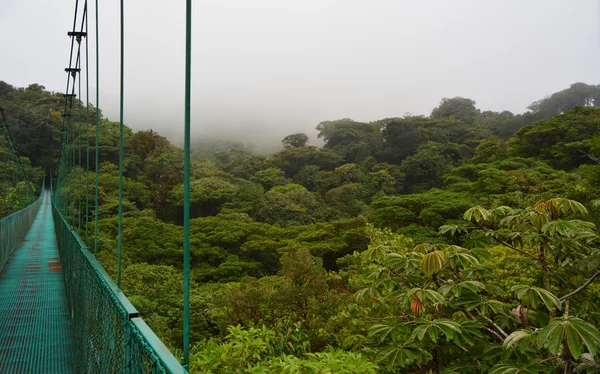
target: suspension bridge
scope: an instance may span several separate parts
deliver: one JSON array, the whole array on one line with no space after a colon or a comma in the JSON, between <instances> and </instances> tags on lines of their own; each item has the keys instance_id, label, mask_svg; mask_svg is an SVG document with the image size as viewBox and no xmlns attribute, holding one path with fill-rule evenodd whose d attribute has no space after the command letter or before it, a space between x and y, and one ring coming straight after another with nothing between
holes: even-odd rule
<instances>
[{"instance_id":1,"label":"suspension bridge","mask_svg":"<svg viewBox=\"0 0 600 374\"><path fill-rule=\"evenodd\" d=\"M75 0L74 22L66 34L70 39L69 63L65 69L67 80L63 101L60 161L53 170L48 170L43 183L39 187L33 183L14 143L4 109L0 107L0 167L0 344L0 373L186 373L189 362L189 256L190 94L191 0L186 0L186 89L184 135L184 274L183 309L184 315L183 358L181 363L151 330L120 288L121 276L123 193L123 90L124 33L123 0L121 0L121 88L118 226L118 270L116 282L108 275L96 258L98 252L99 138L99 75L98 0L95 4L95 52L96 106L90 104L88 1Z\"/></svg>"}]
</instances>

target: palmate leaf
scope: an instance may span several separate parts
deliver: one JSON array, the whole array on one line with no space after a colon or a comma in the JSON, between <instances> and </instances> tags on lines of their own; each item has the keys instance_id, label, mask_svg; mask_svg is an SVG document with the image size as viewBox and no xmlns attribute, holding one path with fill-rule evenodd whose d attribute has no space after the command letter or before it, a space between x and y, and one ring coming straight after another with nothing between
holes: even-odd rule
<instances>
[{"instance_id":1,"label":"palmate leaf","mask_svg":"<svg viewBox=\"0 0 600 374\"><path fill-rule=\"evenodd\" d=\"M375 288L369 287L368 288L364 288L360 290L356 293L356 301L359 302L359 301L368 297L371 297L378 294Z\"/></svg>"},{"instance_id":2,"label":"palmate leaf","mask_svg":"<svg viewBox=\"0 0 600 374\"><path fill-rule=\"evenodd\" d=\"M506 206L499 206L490 210L491 215L497 218L506 216L514 211L514 208L513 208Z\"/></svg>"},{"instance_id":3,"label":"palmate leaf","mask_svg":"<svg viewBox=\"0 0 600 374\"><path fill-rule=\"evenodd\" d=\"M516 330L504 339L502 346L505 349L513 349L517 345L523 341L526 341L532 337L533 331L529 330Z\"/></svg>"},{"instance_id":4,"label":"palmate leaf","mask_svg":"<svg viewBox=\"0 0 600 374\"><path fill-rule=\"evenodd\" d=\"M490 212L486 209L480 206L476 206L469 209L464 213L463 217L466 221L470 221L474 218L477 223L490 220L491 216Z\"/></svg>"},{"instance_id":5,"label":"palmate leaf","mask_svg":"<svg viewBox=\"0 0 600 374\"><path fill-rule=\"evenodd\" d=\"M440 271L443 265L445 258L444 253L440 251L434 251L424 255L421 261L420 267L423 273L427 275L431 275Z\"/></svg>"},{"instance_id":6,"label":"palmate leaf","mask_svg":"<svg viewBox=\"0 0 600 374\"><path fill-rule=\"evenodd\" d=\"M524 303L534 308L538 307L540 299L542 300L547 309L551 311L554 308L561 310L562 305L557 297L549 291L542 288L525 285L516 285L511 288L511 292L515 292L518 298Z\"/></svg>"},{"instance_id":7,"label":"palmate leaf","mask_svg":"<svg viewBox=\"0 0 600 374\"><path fill-rule=\"evenodd\" d=\"M476 257L471 254L467 249L457 246L448 246L447 252L448 254L448 261L453 268L459 265L464 269L470 267L479 265L479 262Z\"/></svg>"},{"instance_id":8,"label":"palmate leaf","mask_svg":"<svg viewBox=\"0 0 600 374\"><path fill-rule=\"evenodd\" d=\"M439 332L443 333L448 341L452 340L456 336L462 334L461 325L452 320L446 319L440 319L432 320L424 319L414 320L419 325L414 328L410 338L413 339L423 340L426 335L429 336L432 341L437 342ZM434 332L431 330L437 330Z\"/></svg>"},{"instance_id":9,"label":"palmate leaf","mask_svg":"<svg viewBox=\"0 0 600 374\"><path fill-rule=\"evenodd\" d=\"M468 233L468 231L466 227L455 225L444 225L439 228L438 233L441 235L448 234L448 233L452 236L456 235L457 234L464 234Z\"/></svg>"},{"instance_id":10,"label":"palmate leaf","mask_svg":"<svg viewBox=\"0 0 600 374\"><path fill-rule=\"evenodd\" d=\"M390 345L383 347L378 353L376 357L378 361L385 363L391 368L398 366L405 367L411 364L420 356L430 358L430 354L418 348L414 342L407 342L402 344Z\"/></svg>"},{"instance_id":11,"label":"palmate leaf","mask_svg":"<svg viewBox=\"0 0 600 374\"><path fill-rule=\"evenodd\" d=\"M500 222L500 226L503 227L507 227L509 228L518 225L523 222L524 218L521 210L514 210L511 214L504 217Z\"/></svg>"},{"instance_id":12,"label":"palmate leaf","mask_svg":"<svg viewBox=\"0 0 600 374\"><path fill-rule=\"evenodd\" d=\"M548 365L538 364L539 360L533 360L529 362L522 365L517 362L507 362L498 364L493 367L487 374L533 374L548 373Z\"/></svg>"},{"instance_id":13,"label":"palmate leaf","mask_svg":"<svg viewBox=\"0 0 600 374\"><path fill-rule=\"evenodd\" d=\"M434 249L434 246L428 243L422 243L417 245L413 248L413 252L426 253L427 253Z\"/></svg>"},{"instance_id":14,"label":"palmate leaf","mask_svg":"<svg viewBox=\"0 0 600 374\"><path fill-rule=\"evenodd\" d=\"M368 333L369 337L373 337L378 339L379 341L383 341L399 327L395 320L384 320L382 323L373 325L369 329Z\"/></svg>"},{"instance_id":15,"label":"palmate leaf","mask_svg":"<svg viewBox=\"0 0 600 374\"><path fill-rule=\"evenodd\" d=\"M480 291L485 289L485 285L482 283L478 281L464 281L459 283L459 286L470 290L476 293Z\"/></svg>"},{"instance_id":16,"label":"palmate leaf","mask_svg":"<svg viewBox=\"0 0 600 374\"><path fill-rule=\"evenodd\" d=\"M380 245L369 245L368 249L362 253L362 255L365 261L370 262L374 262L378 261L382 259L389 253L389 249L384 246Z\"/></svg>"},{"instance_id":17,"label":"palmate leaf","mask_svg":"<svg viewBox=\"0 0 600 374\"><path fill-rule=\"evenodd\" d=\"M412 295L416 295L420 301L425 302L427 301L433 303L438 303L445 304L446 302L445 298L441 294L434 290L417 288L413 288L408 292Z\"/></svg>"},{"instance_id":18,"label":"palmate leaf","mask_svg":"<svg viewBox=\"0 0 600 374\"><path fill-rule=\"evenodd\" d=\"M563 198L554 198L549 200L543 201L537 204L535 207L536 210L548 212L548 213L558 215L584 214L584 215L588 213L587 209L580 203L576 201Z\"/></svg>"},{"instance_id":19,"label":"palmate leaf","mask_svg":"<svg viewBox=\"0 0 600 374\"><path fill-rule=\"evenodd\" d=\"M594 325L578 318L562 318L553 320L549 325L538 331L537 340L538 346L547 348L550 353L554 354L558 353L562 344L566 343L570 353L576 360L582 355L584 346L592 356L596 354L600 345L600 333Z\"/></svg>"},{"instance_id":20,"label":"palmate leaf","mask_svg":"<svg viewBox=\"0 0 600 374\"><path fill-rule=\"evenodd\" d=\"M495 300L484 300L481 304L481 310L482 314L486 315L488 312L488 310L492 310L495 313L504 309L504 305L501 301Z\"/></svg>"},{"instance_id":21,"label":"palmate leaf","mask_svg":"<svg viewBox=\"0 0 600 374\"><path fill-rule=\"evenodd\" d=\"M479 261L483 261L492 259L495 256L487 250L483 248L474 248L470 250L470 253L476 257Z\"/></svg>"},{"instance_id":22,"label":"palmate leaf","mask_svg":"<svg viewBox=\"0 0 600 374\"><path fill-rule=\"evenodd\" d=\"M570 322L571 322L571 326L577 333L579 337L587 348L589 352L592 356L596 355L600 346L600 332L597 327L583 320L576 318L572 318Z\"/></svg>"},{"instance_id":23,"label":"palmate leaf","mask_svg":"<svg viewBox=\"0 0 600 374\"><path fill-rule=\"evenodd\" d=\"M535 228L539 230L540 229L546 224L549 222L551 217L545 212L534 210L527 214L527 218L531 221L531 223Z\"/></svg>"},{"instance_id":24,"label":"palmate leaf","mask_svg":"<svg viewBox=\"0 0 600 374\"><path fill-rule=\"evenodd\" d=\"M385 265L391 268L397 269L401 269L405 267L407 263L408 260L406 256L401 254L395 253L389 253L385 258L383 262Z\"/></svg>"},{"instance_id":25,"label":"palmate leaf","mask_svg":"<svg viewBox=\"0 0 600 374\"><path fill-rule=\"evenodd\" d=\"M573 237L578 230L574 223L570 221L558 220L548 222L542 226L541 231L545 234L552 236L554 236L558 234L563 236Z\"/></svg>"}]
</instances>

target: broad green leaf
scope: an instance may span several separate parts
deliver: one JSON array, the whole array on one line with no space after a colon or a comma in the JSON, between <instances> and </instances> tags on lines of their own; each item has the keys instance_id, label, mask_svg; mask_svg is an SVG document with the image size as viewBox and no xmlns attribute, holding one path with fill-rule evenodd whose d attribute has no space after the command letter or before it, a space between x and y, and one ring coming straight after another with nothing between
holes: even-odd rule
<instances>
[{"instance_id":1,"label":"broad green leaf","mask_svg":"<svg viewBox=\"0 0 600 374\"><path fill-rule=\"evenodd\" d=\"M468 289L476 293L481 290L485 289L485 285L478 281L464 281L458 284L460 285L460 286Z\"/></svg>"},{"instance_id":2,"label":"broad green leaf","mask_svg":"<svg viewBox=\"0 0 600 374\"><path fill-rule=\"evenodd\" d=\"M532 332L529 330L516 330L507 337L504 340L502 346L505 349L512 349L515 345L519 343L523 340L530 337Z\"/></svg>"},{"instance_id":3,"label":"broad green leaf","mask_svg":"<svg viewBox=\"0 0 600 374\"><path fill-rule=\"evenodd\" d=\"M464 213L463 218L467 221L471 221L474 217L476 222L489 221L491 217L490 212L484 208L480 206L476 206L469 209Z\"/></svg>"},{"instance_id":4,"label":"broad green leaf","mask_svg":"<svg viewBox=\"0 0 600 374\"><path fill-rule=\"evenodd\" d=\"M386 337L396 329L396 328L395 324L390 323L388 324L377 324L372 326L369 330L369 336L374 337L378 337L380 341L384 341Z\"/></svg>"},{"instance_id":5,"label":"broad green leaf","mask_svg":"<svg viewBox=\"0 0 600 374\"><path fill-rule=\"evenodd\" d=\"M511 292L515 292L518 298L524 303L532 307L533 308L537 308L539 304L540 297L547 309L551 311L555 308L560 310L562 306L558 298L549 291L542 288L523 285L516 285L511 288Z\"/></svg>"},{"instance_id":6,"label":"broad green leaf","mask_svg":"<svg viewBox=\"0 0 600 374\"><path fill-rule=\"evenodd\" d=\"M446 301L442 295L436 291L427 289L424 289L419 291L419 297L421 301L429 301L433 303L439 302L440 303L445 305Z\"/></svg>"},{"instance_id":7,"label":"broad green leaf","mask_svg":"<svg viewBox=\"0 0 600 374\"><path fill-rule=\"evenodd\" d=\"M420 267L423 273L427 275L431 275L440 271L443 265L445 258L443 252L439 251L434 251L423 256L421 262Z\"/></svg>"},{"instance_id":8,"label":"broad green leaf","mask_svg":"<svg viewBox=\"0 0 600 374\"><path fill-rule=\"evenodd\" d=\"M538 330L537 342L538 346L542 347L546 347L551 353L555 355L558 353L563 337L563 328L561 321L555 321L550 324L539 331Z\"/></svg>"},{"instance_id":9,"label":"broad green leaf","mask_svg":"<svg viewBox=\"0 0 600 374\"><path fill-rule=\"evenodd\" d=\"M419 340L423 340L424 337L430 327L430 325L419 325L421 326L417 326L413 331L411 335L411 339L418 338Z\"/></svg>"},{"instance_id":10,"label":"broad green leaf","mask_svg":"<svg viewBox=\"0 0 600 374\"><path fill-rule=\"evenodd\" d=\"M569 321L565 321L563 325L567 341L567 345L570 352L573 357L577 360L581 356L583 347L580 340L577 332L572 326Z\"/></svg>"},{"instance_id":11,"label":"broad green leaf","mask_svg":"<svg viewBox=\"0 0 600 374\"><path fill-rule=\"evenodd\" d=\"M600 332L597 327L585 321L578 318L572 318L571 321L571 327L576 330L580 337L583 341L587 348L590 353L594 356L596 355L600 346Z\"/></svg>"},{"instance_id":12,"label":"broad green leaf","mask_svg":"<svg viewBox=\"0 0 600 374\"><path fill-rule=\"evenodd\" d=\"M422 243L417 245L413 248L414 253L415 252L423 253L425 254L429 252L434 248L433 245L432 245L428 243Z\"/></svg>"},{"instance_id":13,"label":"broad green leaf","mask_svg":"<svg viewBox=\"0 0 600 374\"><path fill-rule=\"evenodd\" d=\"M431 340L435 343L437 342L439 332L437 328L430 328L429 331L429 336Z\"/></svg>"},{"instance_id":14,"label":"broad green leaf","mask_svg":"<svg viewBox=\"0 0 600 374\"><path fill-rule=\"evenodd\" d=\"M448 339L452 339L454 337L454 333L461 334L461 329L459 324L454 321L445 319L443 320L436 320L435 319L434 324L439 327L441 331L445 334Z\"/></svg>"},{"instance_id":15,"label":"broad green leaf","mask_svg":"<svg viewBox=\"0 0 600 374\"><path fill-rule=\"evenodd\" d=\"M517 362L500 363L494 366L487 374L535 374L544 373L544 374L548 372L548 367L544 365L538 364L538 360L533 360L521 365Z\"/></svg>"},{"instance_id":16,"label":"broad green leaf","mask_svg":"<svg viewBox=\"0 0 600 374\"><path fill-rule=\"evenodd\" d=\"M541 288L535 287L533 287L534 291L537 292L542 299L546 307L550 312L554 309L552 308L556 308L561 311L562 305L558 298L549 291L546 290Z\"/></svg>"}]
</instances>

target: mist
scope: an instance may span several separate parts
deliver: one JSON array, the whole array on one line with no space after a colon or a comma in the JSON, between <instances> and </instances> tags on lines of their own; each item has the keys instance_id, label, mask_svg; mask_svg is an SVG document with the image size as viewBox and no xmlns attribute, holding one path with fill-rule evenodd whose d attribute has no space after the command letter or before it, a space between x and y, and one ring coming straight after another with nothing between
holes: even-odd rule
<instances>
[{"instance_id":1,"label":"mist","mask_svg":"<svg viewBox=\"0 0 600 374\"><path fill-rule=\"evenodd\" d=\"M304 132L317 144L315 127L320 121L347 118L368 121L410 113L428 115L443 97L463 96L476 100L480 109L522 113L530 103L579 81L592 84L600 83L600 5L596 0L457 0L453 1L317 0L206 0L193 3L192 105L192 126L194 137L217 137L260 146L278 143L287 133ZM128 0L125 5L125 123L136 130L152 128L178 144L183 129L185 32L184 1ZM3 0L3 11L0 15L0 35L13 35L3 39L3 57L0 61L0 79L17 86L38 83L53 91L64 91L70 44L66 33L72 26L74 1ZM100 2L100 106L109 120L119 120L119 2ZM93 2L90 2L90 101L95 104L95 31Z\"/></svg>"}]
</instances>

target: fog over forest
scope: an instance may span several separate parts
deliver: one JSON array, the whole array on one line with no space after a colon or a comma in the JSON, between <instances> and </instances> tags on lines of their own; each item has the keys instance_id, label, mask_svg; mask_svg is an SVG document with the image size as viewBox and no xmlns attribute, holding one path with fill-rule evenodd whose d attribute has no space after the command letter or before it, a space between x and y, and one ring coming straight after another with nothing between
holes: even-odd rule
<instances>
[{"instance_id":1,"label":"fog over forest","mask_svg":"<svg viewBox=\"0 0 600 374\"><path fill-rule=\"evenodd\" d=\"M194 3L193 48L193 131L198 135L240 140L257 145L278 143L283 136L296 132L308 132L312 142L317 142L315 127L321 121L345 118L366 122L407 113L428 115L443 97L463 96L473 99L482 110L522 112L532 102L577 82L600 82L599 59L599 3L594 0L512 0L494 1L462 0L399 1L323 0L290 1L274 0L209 0ZM159 0L129 0L125 6L125 122L134 129L154 128L177 143L183 123L184 43L184 3ZM4 39L3 51L17 57L0 60L0 79L21 87L36 82L55 92L64 90L64 70L68 49L66 29L73 11L71 2L44 2L4 0L0 23L0 33L6 35L21 28L22 20L44 25L44 32L24 30L20 37ZM119 2L103 2L100 12L100 86L101 106L109 120L119 120ZM96 52L91 48L89 61L94 62ZM91 82L91 96L94 103L95 83ZM90 16L91 37L95 27Z\"/></svg>"}]
</instances>

